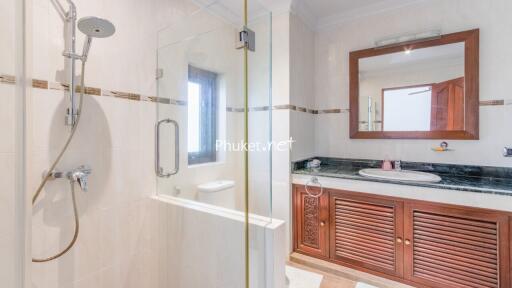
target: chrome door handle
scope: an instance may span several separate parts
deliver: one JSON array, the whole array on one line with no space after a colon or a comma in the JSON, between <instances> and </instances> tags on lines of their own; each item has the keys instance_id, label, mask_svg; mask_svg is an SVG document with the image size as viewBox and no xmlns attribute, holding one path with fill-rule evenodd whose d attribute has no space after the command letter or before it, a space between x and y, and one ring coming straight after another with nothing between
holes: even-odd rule
<instances>
[{"instance_id":1,"label":"chrome door handle","mask_svg":"<svg viewBox=\"0 0 512 288\"><path fill-rule=\"evenodd\" d=\"M167 178L178 173L179 171L179 155L180 151L179 146L179 124L175 120L169 119L164 119L157 122L155 130L156 130L156 136L155 143L156 147L155 164L155 171L158 177ZM160 129L163 124L170 124L174 125L175 129L175 168L171 171L167 173L165 172L163 167L161 167L160 160Z\"/></svg>"}]
</instances>

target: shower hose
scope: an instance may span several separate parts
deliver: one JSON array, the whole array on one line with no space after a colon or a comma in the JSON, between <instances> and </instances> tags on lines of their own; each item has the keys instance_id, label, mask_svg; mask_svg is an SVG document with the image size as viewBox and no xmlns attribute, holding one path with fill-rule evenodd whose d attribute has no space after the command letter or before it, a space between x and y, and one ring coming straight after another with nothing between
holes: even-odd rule
<instances>
[{"instance_id":1,"label":"shower hose","mask_svg":"<svg viewBox=\"0 0 512 288\"><path fill-rule=\"evenodd\" d=\"M85 64L86 63L82 62L81 70L80 91L80 97L78 109L76 120L66 141L62 149L48 170L48 171L38 187L32 199L32 205L34 205L47 182L52 177L52 173L58 164L68 148L74 136L81 118L82 112L84 93L85 88L84 81L85 68ZM72 201L75 225L74 234L72 239L70 243L62 251L55 255L47 258L32 258L32 262L40 263L43 262L48 262L58 258L62 256L68 252L72 248L76 242L79 234L79 220L76 201L75 188L75 184L72 180L70 183L71 189ZM74 87L69 87L69 89L74 89Z\"/></svg>"}]
</instances>

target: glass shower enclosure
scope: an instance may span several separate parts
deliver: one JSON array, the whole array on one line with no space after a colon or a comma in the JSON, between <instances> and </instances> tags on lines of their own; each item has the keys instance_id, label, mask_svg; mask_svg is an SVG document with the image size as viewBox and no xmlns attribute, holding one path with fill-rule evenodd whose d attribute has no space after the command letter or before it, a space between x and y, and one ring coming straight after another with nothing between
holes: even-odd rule
<instances>
[{"instance_id":1,"label":"glass shower enclosure","mask_svg":"<svg viewBox=\"0 0 512 288\"><path fill-rule=\"evenodd\" d=\"M172 287L266 287L272 263L266 256L265 226L272 222L271 155L271 13L256 1L212 1L184 20L158 32L158 116L155 132L157 188L158 197L173 203L168 222L167 252L169 256L167 283ZM230 276L226 278L225 270L230 270Z\"/></svg>"}]
</instances>

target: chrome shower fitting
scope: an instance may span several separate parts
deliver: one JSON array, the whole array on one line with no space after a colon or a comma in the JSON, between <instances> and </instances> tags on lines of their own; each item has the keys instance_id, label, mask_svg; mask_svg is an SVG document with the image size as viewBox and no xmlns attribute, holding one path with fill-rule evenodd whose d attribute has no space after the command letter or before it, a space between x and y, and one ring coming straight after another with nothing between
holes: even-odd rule
<instances>
[{"instance_id":1,"label":"chrome shower fitting","mask_svg":"<svg viewBox=\"0 0 512 288\"><path fill-rule=\"evenodd\" d=\"M80 223L77 208L75 193L75 183L78 183L83 191L88 191L88 179L92 172L90 166L82 165L77 168L67 172L59 172L55 170L68 148L77 130L78 124L80 123L81 113L85 91L82 87L85 87L85 68L87 57L93 37L103 38L111 36L115 33L115 28L113 24L106 20L95 17L88 17L80 19L78 23L78 27L87 37L82 55L76 55L76 39L77 15L75 4L70 0L66 0L69 5L69 10L66 12L58 0L51 0L56 8L59 15L66 25L66 28L70 33L65 36L66 45L70 49L62 54L69 59L69 71L70 75L69 86L70 105L66 117L66 124L70 125L71 129L68 137L56 158L53 162L37 188L32 198L32 206L36 203L44 188L49 180L57 178L66 178L70 180L71 188L72 202L74 214L75 226L73 238L65 248L60 252L50 257L42 258L36 258L32 257L32 262L41 263L54 260L66 254L74 245L78 239ZM80 85L78 107L75 106L75 96L76 92L75 77L76 60L82 60L80 80Z\"/></svg>"},{"instance_id":2,"label":"chrome shower fitting","mask_svg":"<svg viewBox=\"0 0 512 288\"><path fill-rule=\"evenodd\" d=\"M61 17L68 26L70 31L69 40L70 41L68 50L63 52L62 55L70 60L70 77L69 82L70 102L70 106L67 111L65 124L69 126L75 126L77 117L80 112L76 107L75 98L76 93L75 88L75 80L76 60L81 60L83 63L87 61L87 58L93 37L103 38L112 36L115 32L115 26L107 20L95 17L85 17L80 19L77 25L77 13L75 4L70 0L66 0L69 6L69 10L65 12L58 0L54 0L55 5ZM83 53L80 55L76 53L76 30L77 26L87 37L84 44Z\"/></svg>"},{"instance_id":3,"label":"chrome shower fitting","mask_svg":"<svg viewBox=\"0 0 512 288\"><path fill-rule=\"evenodd\" d=\"M66 0L69 6L69 9L66 13L58 0L53 1L58 9L57 10L62 18L68 26L70 30L70 37L68 38L70 42L68 51L63 52L63 56L70 59L70 77L69 82L70 102L70 106L67 110L66 121L65 120L66 125L71 126L75 126L78 113L75 103L75 93L76 95L75 86L75 79L76 59L74 55L76 55L76 26L77 16L76 5L70 0Z\"/></svg>"},{"instance_id":4,"label":"chrome shower fitting","mask_svg":"<svg viewBox=\"0 0 512 288\"><path fill-rule=\"evenodd\" d=\"M76 25L80 31L86 35L87 37L84 42L83 50L81 56L74 51L63 52L63 56L73 60L81 60L82 62L86 62L88 57L93 38L104 38L112 36L115 32L115 27L110 21L96 17L84 17L79 19ZM76 17L72 19L76 20Z\"/></svg>"},{"instance_id":5,"label":"chrome shower fitting","mask_svg":"<svg viewBox=\"0 0 512 288\"><path fill-rule=\"evenodd\" d=\"M512 148L510 147L505 147L503 150L503 156L506 157L512 157Z\"/></svg>"},{"instance_id":6,"label":"chrome shower fitting","mask_svg":"<svg viewBox=\"0 0 512 288\"><path fill-rule=\"evenodd\" d=\"M77 182L82 190L82 191L87 192L88 190L88 179L89 177L92 173L92 169L87 165L83 165L78 167L67 172L63 172L55 171L51 173L51 177L54 179L65 178L69 179L72 182Z\"/></svg>"}]
</instances>

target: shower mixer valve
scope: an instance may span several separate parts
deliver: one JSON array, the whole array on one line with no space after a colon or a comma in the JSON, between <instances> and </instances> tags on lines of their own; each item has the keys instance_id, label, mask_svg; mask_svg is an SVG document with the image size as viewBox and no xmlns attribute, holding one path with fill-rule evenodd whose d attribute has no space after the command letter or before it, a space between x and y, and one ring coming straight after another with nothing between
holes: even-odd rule
<instances>
[{"instance_id":1,"label":"shower mixer valve","mask_svg":"<svg viewBox=\"0 0 512 288\"><path fill-rule=\"evenodd\" d=\"M63 172L55 171L51 173L53 179L66 178L73 182L77 182L80 187L82 191L87 192L88 190L88 179L89 177L92 173L92 169L87 165L82 165L72 170L67 172Z\"/></svg>"}]
</instances>

